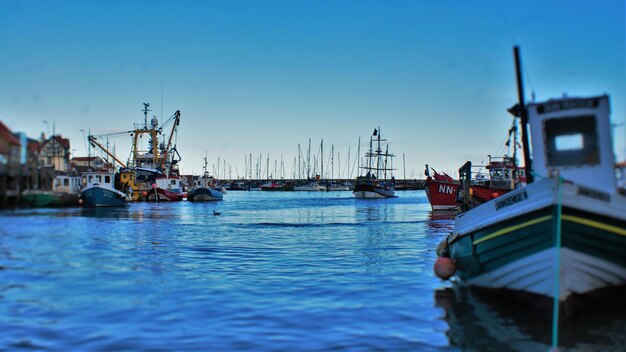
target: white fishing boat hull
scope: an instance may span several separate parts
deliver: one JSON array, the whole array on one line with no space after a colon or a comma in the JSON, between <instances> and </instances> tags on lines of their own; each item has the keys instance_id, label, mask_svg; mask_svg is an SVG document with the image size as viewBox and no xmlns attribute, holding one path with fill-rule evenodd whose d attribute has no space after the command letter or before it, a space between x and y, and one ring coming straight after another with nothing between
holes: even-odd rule
<instances>
[{"instance_id":1,"label":"white fishing boat hull","mask_svg":"<svg viewBox=\"0 0 626 352\"><path fill-rule=\"evenodd\" d=\"M553 298L556 292L555 270L549 270L556 265L555 258L559 256L559 300L564 301L573 294L584 294L610 286L617 286L626 285L626 269L607 260L592 256L585 253L567 248L550 248L516 261L497 269L468 280L467 284L478 287L496 289L504 288L512 290L528 292Z\"/></svg>"},{"instance_id":2,"label":"white fishing boat hull","mask_svg":"<svg viewBox=\"0 0 626 352\"><path fill-rule=\"evenodd\" d=\"M369 191L354 191L353 193L355 197L355 198L364 199L380 199L389 198L393 196L393 194L389 196L384 195L380 193Z\"/></svg>"},{"instance_id":3,"label":"white fishing boat hull","mask_svg":"<svg viewBox=\"0 0 626 352\"><path fill-rule=\"evenodd\" d=\"M455 230L446 240L450 255L457 263L457 275L462 283L483 288L523 291L554 298L556 293L557 273L559 286L558 297L563 302L574 294L584 294L598 289L626 285L626 197L616 194L608 194L582 186L565 183L557 186L555 179L544 179L493 200L458 216L456 220ZM556 223L561 222L561 246L556 246ZM561 216L556 211L559 200L561 204Z\"/></svg>"}]
</instances>

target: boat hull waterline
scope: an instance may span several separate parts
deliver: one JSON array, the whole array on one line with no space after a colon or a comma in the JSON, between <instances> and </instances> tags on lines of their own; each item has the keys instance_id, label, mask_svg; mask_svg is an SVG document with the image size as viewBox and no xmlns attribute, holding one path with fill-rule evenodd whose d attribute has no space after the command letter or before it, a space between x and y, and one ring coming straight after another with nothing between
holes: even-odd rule
<instances>
[{"instance_id":1,"label":"boat hull waterline","mask_svg":"<svg viewBox=\"0 0 626 352\"><path fill-rule=\"evenodd\" d=\"M83 201L83 206L90 207L114 207L123 206L128 203L128 198L121 192L98 186L93 186L83 190L80 197Z\"/></svg>"},{"instance_id":2,"label":"boat hull waterline","mask_svg":"<svg viewBox=\"0 0 626 352\"><path fill-rule=\"evenodd\" d=\"M188 193L187 200L193 202L214 201L223 200L223 196L224 194L220 191L216 189L210 188L198 188Z\"/></svg>"}]
</instances>

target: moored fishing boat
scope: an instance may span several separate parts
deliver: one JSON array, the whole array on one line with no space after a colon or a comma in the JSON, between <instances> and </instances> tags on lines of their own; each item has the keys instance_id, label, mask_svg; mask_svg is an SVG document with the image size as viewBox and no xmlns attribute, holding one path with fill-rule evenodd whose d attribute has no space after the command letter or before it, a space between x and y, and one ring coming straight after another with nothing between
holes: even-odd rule
<instances>
[{"instance_id":1,"label":"moored fishing boat","mask_svg":"<svg viewBox=\"0 0 626 352\"><path fill-rule=\"evenodd\" d=\"M434 169L426 165L425 175L427 176L424 189L428 200L431 205L432 210L458 210L457 195L460 186L460 182L456 181L450 176L444 173L440 174ZM431 178L430 169L434 172Z\"/></svg>"},{"instance_id":2,"label":"moored fishing boat","mask_svg":"<svg viewBox=\"0 0 626 352\"><path fill-rule=\"evenodd\" d=\"M326 185L327 189L327 191L351 191L353 188L352 184L348 182L337 182L331 181Z\"/></svg>"},{"instance_id":3,"label":"moored fishing boat","mask_svg":"<svg viewBox=\"0 0 626 352\"><path fill-rule=\"evenodd\" d=\"M83 183L85 186L81 191L79 203L80 201L83 206L92 207L107 207L124 206L130 201L130 197L118 190L114 188L115 176L113 173L106 171L95 171L91 172L83 173Z\"/></svg>"},{"instance_id":4,"label":"moored fishing boat","mask_svg":"<svg viewBox=\"0 0 626 352\"><path fill-rule=\"evenodd\" d=\"M182 186L180 177L177 172L172 171L165 175L157 177L152 185L152 188L147 193L147 201L182 201L185 195Z\"/></svg>"},{"instance_id":5,"label":"moored fishing boat","mask_svg":"<svg viewBox=\"0 0 626 352\"><path fill-rule=\"evenodd\" d=\"M176 148L174 137L180 124L181 114L178 110L164 122L160 124L156 117L148 118L150 103L143 103L144 122L134 124L134 129L130 131L108 134L103 136L111 137L117 135L130 135L132 139L131 157L127 165L118 159L91 135L89 139L92 145L97 146L114 159L122 168L120 172L120 181L125 189L132 191L132 200L165 201L181 201L185 195L182 190L177 164L180 160L180 156ZM171 130L167 137L163 131L171 124ZM150 138L142 138L145 134ZM159 144L159 137L163 139Z\"/></svg>"},{"instance_id":6,"label":"moored fishing boat","mask_svg":"<svg viewBox=\"0 0 626 352\"><path fill-rule=\"evenodd\" d=\"M326 187L321 185L318 182L312 181L309 182L296 185L293 187L293 191L298 191L315 192L322 191L326 190Z\"/></svg>"},{"instance_id":7,"label":"moored fishing boat","mask_svg":"<svg viewBox=\"0 0 626 352\"><path fill-rule=\"evenodd\" d=\"M533 177L528 177L528 185L480 205L458 216L455 223L455 230L440 244L438 255L454 259L457 277L469 285L487 288L520 291L567 302L569 298L608 288L626 285L626 198L617 191L614 169L608 95L588 98L566 98L531 104L519 110L524 128L527 110L532 140L532 171L540 180L533 182ZM525 138L524 150L526 155L530 148ZM526 157L526 165L530 167L530 157Z\"/></svg>"},{"instance_id":8,"label":"moored fishing boat","mask_svg":"<svg viewBox=\"0 0 626 352\"><path fill-rule=\"evenodd\" d=\"M293 191L294 189L294 185L293 181L269 181L259 186L263 192L264 191Z\"/></svg>"},{"instance_id":9,"label":"moored fishing boat","mask_svg":"<svg viewBox=\"0 0 626 352\"><path fill-rule=\"evenodd\" d=\"M370 145L369 150L365 155L367 162L365 166L359 167L367 171L366 175L357 177L356 183L354 187L353 193L356 198L371 199L391 198L395 196L395 179L391 173L394 169L391 166L391 160L395 155L391 154L387 144L385 152L382 149L381 142L386 142L381 137L380 128L377 128L370 137ZM374 141L376 141L376 149L373 149Z\"/></svg>"},{"instance_id":10,"label":"moored fishing boat","mask_svg":"<svg viewBox=\"0 0 626 352\"><path fill-rule=\"evenodd\" d=\"M33 207L52 207L73 206L77 205L81 188L81 177L63 174L59 175L56 175L53 181L52 190L25 190L22 194L23 200L29 205Z\"/></svg>"},{"instance_id":11,"label":"moored fishing boat","mask_svg":"<svg viewBox=\"0 0 626 352\"><path fill-rule=\"evenodd\" d=\"M523 168L518 167L516 158L505 155L502 157L493 157L489 155L489 162L486 167L489 172L489 181L473 181L470 186L472 195L476 204L485 202L503 195L518 187L526 184L525 172Z\"/></svg>"},{"instance_id":12,"label":"moored fishing boat","mask_svg":"<svg viewBox=\"0 0 626 352\"><path fill-rule=\"evenodd\" d=\"M489 173L489 178L484 177L481 171L477 172L475 178L473 175L471 162L467 162L465 168L467 172L463 173L469 178L468 188L470 189L471 200L473 205L477 205L506 194L517 187L526 185L525 169L518 167L517 154L517 125L514 118L513 124L509 131L509 138L505 144L507 146L513 146L513 157L506 155L499 157L488 155L489 161L485 168ZM445 173L441 174L431 167L433 174L432 178L427 164L425 174L427 178L425 184L425 192L433 210L459 210L459 192L461 188L461 182L453 180L453 178ZM484 166L476 166L481 168Z\"/></svg>"},{"instance_id":13,"label":"moored fishing boat","mask_svg":"<svg viewBox=\"0 0 626 352\"><path fill-rule=\"evenodd\" d=\"M222 200L226 190L218 184L216 180L207 172L207 156L204 159L204 172L203 176L194 181L194 188L189 192L187 196L187 200L192 202L211 201Z\"/></svg>"},{"instance_id":14,"label":"moored fishing boat","mask_svg":"<svg viewBox=\"0 0 626 352\"><path fill-rule=\"evenodd\" d=\"M224 195L225 190L217 185L216 180L212 177L208 176L204 176L195 181L196 187L189 192L188 191L187 200L192 202L211 201L222 200Z\"/></svg>"}]
</instances>

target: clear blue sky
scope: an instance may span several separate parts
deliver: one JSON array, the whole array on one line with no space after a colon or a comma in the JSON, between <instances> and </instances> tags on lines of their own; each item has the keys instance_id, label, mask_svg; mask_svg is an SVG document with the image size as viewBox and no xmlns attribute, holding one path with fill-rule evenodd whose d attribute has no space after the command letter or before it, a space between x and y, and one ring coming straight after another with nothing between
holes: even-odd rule
<instances>
[{"instance_id":1,"label":"clear blue sky","mask_svg":"<svg viewBox=\"0 0 626 352\"><path fill-rule=\"evenodd\" d=\"M425 163L451 173L467 160L478 163L501 150L511 119L505 110L516 102L512 47L519 43L526 76L527 100L533 90L538 100L567 95L610 94L614 123L624 123L626 112L625 9L624 0L588 1L120 1L1 1L0 6L0 119L12 129L36 137L47 128L70 138L76 155L86 155L81 129L98 133L132 129L132 123L142 121L142 102L150 102L156 116L161 116L161 89L163 81L163 108L166 118L179 109L183 115L177 139L183 173L200 172L205 149L212 165L220 157L242 175L245 153L270 155L271 163L283 153L288 173L300 142L305 149L310 137L316 152L322 137L328 153L332 144L345 163L349 145L354 156L359 135L365 140L379 124L397 156L398 175L402 177L402 154L406 154L407 176L419 177ZM615 128L617 153L624 159L626 126ZM128 158L130 137L114 141L119 157Z\"/></svg>"}]
</instances>

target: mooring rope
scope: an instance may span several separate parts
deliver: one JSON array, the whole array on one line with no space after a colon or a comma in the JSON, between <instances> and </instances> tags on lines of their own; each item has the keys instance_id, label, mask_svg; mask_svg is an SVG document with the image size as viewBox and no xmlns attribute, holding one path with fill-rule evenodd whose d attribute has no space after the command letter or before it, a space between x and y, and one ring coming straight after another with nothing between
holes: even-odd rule
<instances>
[{"instance_id":1,"label":"mooring rope","mask_svg":"<svg viewBox=\"0 0 626 352\"><path fill-rule=\"evenodd\" d=\"M562 222L562 206L561 185L563 180L559 173L556 176L556 189L557 197L555 222L556 220L555 233L555 263L554 267L555 271L555 283L553 305L552 337L552 346L551 351L558 351L559 323L559 306L560 302L559 298L560 294L560 255L562 232L561 226Z\"/></svg>"}]
</instances>

